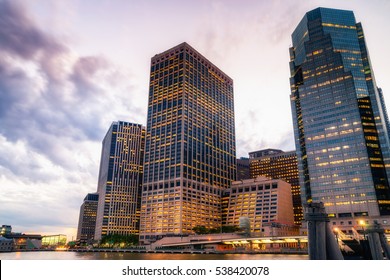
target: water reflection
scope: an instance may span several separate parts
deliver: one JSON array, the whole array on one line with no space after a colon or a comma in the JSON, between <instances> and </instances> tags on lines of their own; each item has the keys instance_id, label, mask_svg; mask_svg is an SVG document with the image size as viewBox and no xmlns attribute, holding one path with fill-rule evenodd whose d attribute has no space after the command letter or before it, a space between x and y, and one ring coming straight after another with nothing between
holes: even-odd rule
<instances>
[{"instance_id":1,"label":"water reflection","mask_svg":"<svg viewBox=\"0 0 390 280\"><path fill-rule=\"evenodd\" d=\"M175 253L171 254L169 253L165 254L159 253L130 253L108 252L13 252L9 253L0 253L0 260L308 260L308 255L271 254L185 254Z\"/></svg>"}]
</instances>

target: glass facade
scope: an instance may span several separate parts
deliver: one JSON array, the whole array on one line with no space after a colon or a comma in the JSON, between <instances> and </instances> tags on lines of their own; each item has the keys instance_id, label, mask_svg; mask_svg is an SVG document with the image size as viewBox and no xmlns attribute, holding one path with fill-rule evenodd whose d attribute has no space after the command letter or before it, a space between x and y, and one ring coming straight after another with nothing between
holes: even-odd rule
<instances>
[{"instance_id":1,"label":"glass facade","mask_svg":"<svg viewBox=\"0 0 390 280\"><path fill-rule=\"evenodd\" d=\"M67 239L66 235L61 235L61 234L59 235L43 236L42 239L42 246L45 247L49 247L62 246L66 245Z\"/></svg>"},{"instance_id":2,"label":"glass facade","mask_svg":"<svg viewBox=\"0 0 390 280\"><path fill-rule=\"evenodd\" d=\"M388 180L389 140L386 124L385 110L374 79L361 24L356 22L353 12L326 8L319 8L307 13L292 34L293 45L290 49L291 92L290 96L293 118L295 140L297 151L299 175L303 202L324 202L328 216L343 219L351 219L364 216L390 215L390 192Z\"/></svg>"},{"instance_id":3,"label":"glass facade","mask_svg":"<svg viewBox=\"0 0 390 280\"><path fill-rule=\"evenodd\" d=\"M294 221L296 225L300 225L303 218L303 213L300 188L298 166L296 151L285 152L280 150L268 149L249 153L250 159L250 174L251 178L257 178L258 176L262 176L273 179L280 179L285 181L291 185L292 198L294 215Z\"/></svg>"},{"instance_id":4,"label":"glass facade","mask_svg":"<svg viewBox=\"0 0 390 280\"><path fill-rule=\"evenodd\" d=\"M233 92L233 81L225 74L185 42L171 49L152 58L151 65L144 169L140 235L140 241L146 243L168 234L185 234L192 233L192 228L199 224L209 228L221 226L221 191L229 187L236 175L236 161Z\"/></svg>"},{"instance_id":5,"label":"glass facade","mask_svg":"<svg viewBox=\"0 0 390 280\"><path fill-rule=\"evenodd\" d=\"M12 233L12 227L9 225L2 225L0 233L1 236L6 235L8 235Z\"/></svg>"},{"instance_id":6,"label":"glass facade","mask_svg":"<svg viewBox=\"0 0 390 280\"><path fill-rule=\"evenodd\" d=\"M250 176L249 163L249 158L248 158L240 157L242 158L237 158L237 176L236 180L243 180L251 178Z\"/></svg>"},{"instance_id":7,"label":"glass facade","mask_svg":"<svg viewBox=\"0 0 390 280\"><path fill-rule=\"evenodd\" d=\"M100 240L103 235L113 234L126 235L139 233L140 203L140 194L142 185L143 163L145 135L145 129L142 125L119 121L112 124L107 133L103 141L98 184L98 192L99 198L96 222L95 240Z\"/></svg>"},{"instance_id":8,"label":"glass facade","mask_svg":"<svg viewBox=\"0 0 390 280\"><path fill-rule=\"evenodd\" d=\"M94 240L94 236L96 227L96 219L98 203L98 197L99 197L97 193L89 193L85 198L83 203L80 208L79 222L78 227L77 236L77 240L83 242L90 241Z\"/></svg>"}]
</instances>

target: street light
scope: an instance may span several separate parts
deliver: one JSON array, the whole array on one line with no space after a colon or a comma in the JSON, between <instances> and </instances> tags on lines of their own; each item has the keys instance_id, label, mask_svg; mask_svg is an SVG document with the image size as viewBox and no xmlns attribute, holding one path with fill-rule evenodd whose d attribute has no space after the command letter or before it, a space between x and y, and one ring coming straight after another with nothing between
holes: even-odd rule
<instances>
[{"instance_id":1,"label":"street light","mask_svg":"<svg viewBox=\"0 0 390 280\"><path fill-rule=\"evenodd\" d=\"M359 224L361 225L363 233L364 239L365 240L366 240L365 227L364 226L365 224L363 220L359 220Z\"/></svg>"},{"instance_id":2,"label":"street light","mask_svg":"<svg viewBox=\"0 0 390 280\"><path fill-rule=\"evenodd\" d=\"M338 234L339 234L339 230L337 227L333 229L336 239L338 245L339 245Z\"/></svg>"}]
</instances>

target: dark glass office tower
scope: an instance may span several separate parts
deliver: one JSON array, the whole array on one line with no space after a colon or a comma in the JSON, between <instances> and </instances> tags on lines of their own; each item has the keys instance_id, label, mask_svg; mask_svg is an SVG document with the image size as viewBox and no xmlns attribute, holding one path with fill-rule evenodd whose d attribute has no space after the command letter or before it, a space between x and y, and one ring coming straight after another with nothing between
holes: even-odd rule
<instances>
[{"instance_id":1,"label":"dark glass office tower","mask_svg":"<svg viewBox=\"0 0 390 280\"><path fill-rule=\"evenodd\" d=\"M139 233L140 201L142 183L145 136L145 129L142 125L120 121L112 123L103 141L98 184L98 192L99 198L96 222L95 240L100 240L102 236L112 234L127 235Z\"/></svg>"},{"instance_id":2,"label":"dark glass office tower","mask_svg":"<svg viewBox=\"0 0 390 280\"><path fill-rule=\"evenodd\" d=\"M389 155L389 141L384 107L376 85L361 24L356 22L352 11L318 8L307 13L292 34L293 45L290 49L291 89L291 102L295 137L303 202L323 202L329 216L339 219L341 224L355 225L358 219L370 218L390 214L390 193L388 177Z\"/></svg>"},{"instance_id":3,"label":"dark glass office tower","mask_svg":"<svg viewBox=\"0 0 390 280\"><path fill-rule=\"evenodd\" d=\"M185 42L175 47L151 58L150 82L145 153L140 235L140 243L147 243L166 235L178 235L192 233L192 228L199 224L209 228L221 227L221 192L230 186L236 175L236 160L233 91L233 80Z\"/></svg>"},{"instance_id":4,"label":"dark glass office tower","mask_svg":"<svg viewBox=\"0 0 390 280\"><path fill-rule=\"evenodd\" d=\"M80 208L79 221L77 235L77 239L82 243L86 243L94 241L94 237L96 226L96 219L98 204L98 193L89 193L85 198Z\"/></svg>"},{"instance_id":5,"label":"dark glass office tower","mask_svg":"<svg viewBox=\"0 0 390 280\"><path fill-rule=\"evenodd\" d=\"M236 159L237 172L237 176L236 180L243 180L251 178L250 176L249 163L249 158L246 158L242 157Z\"/></svg>"}]
</instances>

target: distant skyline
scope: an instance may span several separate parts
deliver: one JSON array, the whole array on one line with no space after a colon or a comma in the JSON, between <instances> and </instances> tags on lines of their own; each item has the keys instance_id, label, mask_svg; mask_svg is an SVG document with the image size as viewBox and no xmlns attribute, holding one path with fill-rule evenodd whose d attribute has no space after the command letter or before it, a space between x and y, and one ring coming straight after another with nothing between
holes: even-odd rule
<instances>
[{"instance_id":1,"label":"distant skyline","mask_svg":"<svg viewBox=\"0 0 390 280\"><path fill-rule=\"evenodd\" d=\"M390 106L390 83L388 66L390 62L390 39L388 35L390 4L387 0L357 1L257 1L253 0L235 1L177 1L114 1L102 0L98 1L0 0L0 224L11 224L15 232L51 234L60 233L75 239L80 206L86 193L96 192L102 139L111 123L118 120L146 124L147 100L151 57L182 42L187 42L234 80L237 157L248 156L248 152L269 148L281 149L287 151L295 149L289 95L289 48L291 44L291 34L306 12L320 6L354 11L357 21L362 22L378 86L382 88L387 106Z\"/></svg>"}]
</instances>

